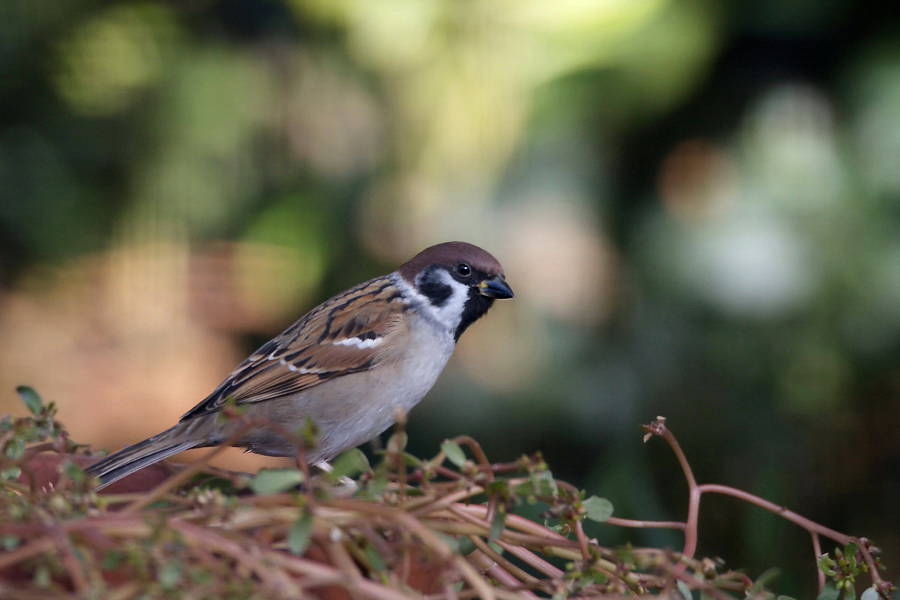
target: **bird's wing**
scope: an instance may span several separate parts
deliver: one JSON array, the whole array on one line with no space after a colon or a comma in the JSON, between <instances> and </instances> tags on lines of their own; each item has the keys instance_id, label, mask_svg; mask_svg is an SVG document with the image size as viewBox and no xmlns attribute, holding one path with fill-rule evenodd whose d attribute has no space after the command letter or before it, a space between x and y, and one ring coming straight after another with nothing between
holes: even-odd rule
<instances>
[{"instance_id":1,"label":"bird's wing","mask_svg":"<svg viewBox=\"0 0 900 600\"><path fill-rule=\"evenodd\" d=\"M278 336L262 346L237 367L208 397L181 417L181 421L218 410L229 397L239 404L265 401L301 391L342 376L372 369L379 361L379 356L385 356L384 346L394 346L393 342L406 326L405 311L407 307L389 275L359 285L335 296L311 311Z\"/></svg>"}]
</instances>

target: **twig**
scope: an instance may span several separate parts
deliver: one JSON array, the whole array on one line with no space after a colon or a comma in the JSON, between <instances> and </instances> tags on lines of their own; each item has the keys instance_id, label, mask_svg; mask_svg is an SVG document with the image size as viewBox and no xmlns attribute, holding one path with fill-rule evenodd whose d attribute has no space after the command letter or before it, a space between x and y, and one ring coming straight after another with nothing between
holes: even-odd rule
<instances>
[{"instance_id":1,"label":"twig","mask_svg":"<svg viewBox=\"0 0 900 600\"><path fill-rule=\"evenodd\" d=\"M825 583L825 573L819 568L817 563L822 554L821 544L819 534L813 531L814 532L810 532L814 554L814 564L816 564L817 582L817 595L821 595L824 589Z\"/></svg>"},{"instance_id":2,"label":"twig","mask_svg":"<svg viewBox=\"0 0 900 600\"><path fill-rule=\"evenodd\" d=\"M565 573L547 561L523 547L507 543L501 540L493 541L506 551L536 569L553 579L558 579L564 577Z\"/></svg>"},{"instance_id":3,"label":"twig","mask_svg":"<svg viewBox=\"0 0 900 600\"><path fill-rule=\"evenodd\" d=\"M859 551L862 555L869 569L869 573L880 596L887 599L892 584L882 579L879 572L878 566L871 554L869 547L869 541L865 538L858 538L854 537L851 541L855 542Z\"/></svg>"},{"instance_id":4,"label":"twig","mask_svg":"<svg viewBox=\"0 0 900 600\"><path fill-rule=\"evenodd\" d=\"M698 524L700 500L704 493L715 493L735 497L774 513L803 528L811 534L816 560L822 554L818 536L823 536L844 545L855 542L869 570L874 585L881 595L886 598L891 584L881 578L875 562L867 548L867 540L856 538L826 527L782 506L745 491L719 484L706 484L698 485L685 455L674 435L667 427L665 417L658 417L652 423L643 426L646 433L644 441L655 435L663 438L669 445L678 460L688 485L689 493L688 517L682 528L685 536L683 555L692 559L696 550L698 538ZM824 575L817 565L817 580L820 593L824 587Z\"/></svg>"},{"instance_id":5,"label":"twig","mask_svg":"<svg viewBox=\"0 0 900 600\"><path fill-rule=\"evenodd\" d=\"M294 557L283 553L272 553L267 557L270 562L287 570L314 578L319 583L315 587L332 584L346 587L352 582L354 591L365 597L371 598L375 600L413 600L419 597L403 593L399 591L376 583L363 578L350 580L343 572L336 568L325 564L298 557Z\"/></svg>"},{"instance_id":6,"label":"twig","mask_svg":"<svg viewBox=\"0 0 900 600\"><path fill-rule=\"evenodd\" d=\"M540 580L533 576L514 564L498 553L478 535L471 535L467 537L483 554L489 557L495 562L523 583L534 586L541 584Z\"/></svg>"},{"instance_id":7,"label":"twig","mask_svg":"<svg viewBox=\"0 0 900 600\"><path fill-rule=\"evenodd\" d=\"M471 562L475 563L480 570L482 575L493 579L506 588L513 588L521 586L521 582L503 568L494 560L489 556L479 550L474 550L468 557Z\"/></svg>"},{"instance_id":8,"label":"twig","mask_svg":"<svg viewBox=\"0 0 900 600\"><path fill-rule=\"evenodd\" d=\"M652 521L634 520L610 516L605 522L610 525L632 528L672 529L684 530L686 523L679 521Z\"/></svg>"},{"instance_id":9,"label":"twig","mask_svg":"<svg viewBox=\"0 0 900 600\"><path fill-rule=\"evenodd\" d=\"M89 585L82 567L77 558L73 547L71 541L66 533L59 527L52 527L50 533L61 555L62 561L71 580L73 585L80 596L86 597L89 591Z\"/></svg>"},{"instance_id":10,"label":"twig","mask_svg":"<svg viewBox=\"0 0 900 600\"><path fill-rule=\"evenodd\" d=\"M695 487L699 494L714 493L735 497L760 507L800 526L810 532L815 533L831 539L841 544L847 544L855 538L821 525L778 504L771 502L753 494L728 486L717 484L703 484Z\"/></svg>"}]
</instances>

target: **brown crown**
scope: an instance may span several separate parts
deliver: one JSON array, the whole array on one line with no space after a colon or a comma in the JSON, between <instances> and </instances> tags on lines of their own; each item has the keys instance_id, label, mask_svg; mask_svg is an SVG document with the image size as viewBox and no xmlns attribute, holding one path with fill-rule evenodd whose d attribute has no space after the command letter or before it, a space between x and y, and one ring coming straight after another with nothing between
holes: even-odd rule
<instances>
[{"instance_id":1,"label":"brown crown","mask_svg":"<svg viewBox=\"0 0 900 600\"><path fill-rule=\"evenodd\" d=\"M415 277L422 269L435 264L452 267L459 263L466 263L474 269L492 275L503 275L503 267L491 254L476 246L465 242L454 241L442 243L429 247L422 251L400 267L398 271L402 277L412 283Z\"/></svg>"}]
</instances>

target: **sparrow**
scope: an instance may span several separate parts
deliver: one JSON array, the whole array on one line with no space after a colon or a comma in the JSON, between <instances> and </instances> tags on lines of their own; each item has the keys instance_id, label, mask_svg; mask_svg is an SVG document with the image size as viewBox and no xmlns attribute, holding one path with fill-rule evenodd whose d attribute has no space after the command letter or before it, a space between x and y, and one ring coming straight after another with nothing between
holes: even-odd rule
<instances>
[{"instance_id":1,"label":"sparrow","mask_svg":"<svg viewBox=\"0 0 900 600\"><path fill-rule=\"evenodd\" d=\"M234 402L247 416L276 423L288 431L299 431L310 418L318 427L317 446L306 450L309 464L323 464L345 450L369 441L395 423L398 411L405 415L430 390L449 359L462 333L489 310L495 299L514 298L500 263L487 251L466 242L446 242L425 249L392 273L366 281L326 300L246 358L212 393L182 416L175 426L100 460L85 470L100 479L99 489L142 468L188 449L221 445L227 442L252 452L270 456L297 456L296 445L269 427L256 428L232 440L242 425L239 420L218 418L226 402Z\"/></svg>"}]
</instances>

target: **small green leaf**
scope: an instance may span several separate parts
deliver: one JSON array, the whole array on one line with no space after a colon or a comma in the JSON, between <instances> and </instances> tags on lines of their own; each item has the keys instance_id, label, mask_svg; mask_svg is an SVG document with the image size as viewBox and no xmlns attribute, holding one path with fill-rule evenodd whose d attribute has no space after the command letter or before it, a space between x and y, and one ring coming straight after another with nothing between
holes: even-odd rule
<instances>
[{"instance_id":1,"label":"small green leaf","mask_svg":"<svg viewBox=\"0 0 900 600\"><path fill-rule=\"evenodd\" d=\"M476 548L475 544L471 540L469 537L465 536L466 537L460 537L458 541L458 553L464 556L466 556L473 552Z\"/></svg>"},{"instance_id":2,"label":"small green leaf","mask_svg":"<svg viewBox=\"0 0 900 600\"><path fill-rule=\"evenodd\" d=\"M61 463L58 468L60 472L66 476L70 480L76 483L83 483L87 477L82 468L72 461L66 460Z\"/></svg>"},{"instance_id":3,"label":"small green leaf","mask_svg":"<svg viewBox=\"0 0 900 600\"><path fill-rule=\"evenodd\" d=\"M462 467L466 461L466 457L464 452L459 444L450 440L445 440L441 446L441 451L445 454L449 461L458 467Z\"/></svg>"},{"instance_id":4,"label":"small green leaf","mask_svg":"<svg viewBox=\"0 0 900 600\"><path fill-rule=\"evenodd\" d=\"M840 597L840 592L832 583L828 583L824 588L817 598L817 600L836 600Z\"/></svg>"},{"instance_id":5,"label":"small green leaf","mask_svg":"<svg viewBox=\"0 0 900 600\"><path fill-rule=\"evenodd\" d=\"M386 447L388 453L401 453L406 447L408 438L406 434L402 432L393 434L389 438Z\"/></svg>"},{"instance_id":6,"label":"small green leaf","mask_svg":"<svg viewBox=\"0 0 900 600\"><path fill-rule=\"evenodd\" d=\"M860 597L860 600L881 600L877 589L873 586L863 591Z\"/></svg>"},{"instance_id":7,"label":"small green leaf","mask_svg":"<svg viewBox=\"0 0 900 600\"><path fill-rule=\"evenodd\" d=\"M331 462L333 469L331 475L332 479L336 479L344 476L349 477L354 477L360 473L368 471L370 467L368 460L363 452L357 448L353 448L339 455L336 459Z\"/></svg>"},{"instance_id":8,"label":"small green leaf","mask_svg":"<svg viewBox=\"0 0 900 600\"><path fill-rule=\"evenodd\" d=\"M21 385L16 388L17 392L30 412L34 415L40 415L43 409L43 402L40 396L32 387Z\"/></svg>"},{"instance_id":9,"label":"small green leaf","mask_svg":"<svg viewBox=\"0 0 900 600\"><path fill-rule=\"evenodd\" d=\"M52 580L50 571L48 565L42 564L36 567L33 577L33 582L36 587L43 588L49 587Z\"/></svg>"},{"instance_id":10,"label":"small green leaf","mask_svg":"<svg viewBox=\"0 0 900 600\"><path fill-rule=\"evenodd\" d=\"M113 570L122 565L126 557L123 552L116 550L110 550L104 554L101 563L101 568L104 570Z\"/></svg>"},{"instance_id":11,"label":"small green leaf","mask_svg":"<svg viewBox=\"0 0 900 600\"><path fill-rule=\"evenodd\" d=\"M489 535L490 539L498 539L505 527L506 513L504 509L501 508L496 510L493 516L491 523Z\"/></svg>"},{"instance_id":12,"label":"small green leaf","mask_svg":"<svg viewBox=\"0 0 900 600\"><path fill-rule=\"evenodd\" d=\"M843 582L844 591L843 598L846 600L856 600L857 596L856 597L855 586L850 579L845 579Z\"/></svg>"},{"instance_id":13,"label":"small green leaf","mask_svg":"<svg viewBox=\"0 0 900 600\"><path fill-rule=\"evenodd\" d=\"M417 467L421 465L422 461L417 457L409 453L405 452L403 454L404 465L411 467Z\"/></svg>"},{"instance_id":14,"label":"small green leaf","mask_svg":"<svg viewBox=\"0 0 900 600\"><path fill-rule=\"evenodd\" d=\"M21 472L21 468L17 466L12 466L5 469L0 470L0 479L8 481L14 481L20 476Z\"/></svg>"},{"instance_id":15,"label":"small green leaf","mask_svg":"<svg viewBox=\"0 0 900 600\"><path fill-rule=\"evenodd\" d=\"M313 516L311 512L305 512L292 526L289 531L287 537L287 542L289 550L295 555L300 555L305 551L309 544L311 537L313 526Z\"/></svg>"},{"instance_id":16,"label":"small green leaf","mask_svg":"<svg viewBox=\"0 0 900 600\"><path fill-rule=\"evenodd\" d=\"M610 578L608 574L601 571L592 570L587 573L587 577L593 582L598 584L603 585L607 584Z\"/></svg>"},{"instance_id":17,"label":"small green leaf","mask_svg":"<svg viewBox=\"0 0 900 600\"><path fill-rule=\"evenodd\" d=\"M388 481L387 475L382 469L378 469L367 485L366 490L367 493L374 497L379 497L387 487Z\"/></svg>"},{"instance_id":18,"label":"small green leaf","mask_svg":"<svg viewBox=\"0 0 900 600\"><path fill-rule=\"evenodd\" d=\"M303 473L295 468L286 468L272 469L266 468L259 471L250 481L250 487L256 495L267 495L279 493L290 489L303 482Z\"/></svg>"},{"instance_id":19,"label":"small green leaf","mask_svg":"<svg viewBox=\"0 0 900 600\"><path fill-rule=\"evenodd\" d=\"M760 575L754 582L749 595L763 592L769 584L775 580L780 576L781 570L777 568L769 568Z\"/></svg>"},{"instance_id":20,"label":"small green leaf","mask_svg":"<svg viewBox=\"0 0 900 600\"><path fill-rule=\"evenodd\" d=\"M548 469L530 474L531 480L534 486L535 492L538 496L555 498L558 493L558 487L552 473Z\"/></svg>"},{"instance_id":21,"label":"small green leaf","mask_svg":"<svg viewBox=\"0 0 900 600\"><path fill-rule=\"evenodd\" d=\"M375 547L371 544L367 544L365 547L364 553L371 569L376 572L383 572L386 568L385 563Z\"/></svg>"},{"instance_id":22,"label":"small green leaf","mask_svg":"<svg viewBox=\"0 0 900 600\"><path fill-rule=\"evenodd\" d=\"M468 540L468 538L459 538L440 532L435 532L444 542L450 548L453 553L458 554L460 553L460 543L462 539Z\"/></svg>"},{"instance_id":23,"label":"small green leaf","mask_svg":"<svg viewBox=\"0 0 900 600\"><path fill-rule=\"evenodd\" d=\"M527 480L512 486L511 492L516 495L519 496L533 497L536 492L533 482L531 480Z\"/></svg>"},{"instance_id":24,"label":"small green leaf","mask_svg":"<svg viewBox=\"0 0 900 600\"><path fill-rule=\"evenodd\" d=\"M20 542L19 538L13 535L4 535L0 537L0 548L6 551L11 551L18 547Z\"/></svg>"},{"instance_id":25,"label":"small green leaf","mask_svg":"<svg viewBox=\"0 0 900 600\"><path fill-rule=\"evenodd\" d=\"M304 425L298 433L307 448L312 448L316 446L318 442L319 428L316 423L311 417L307 417L304 423Z\"/></svg>"},{"instance_id":26,"label":"small green leaf","mask_svg":"<svg viewBox=\"0 0 900 600\"><path fill-rule=\"evenodd\" d=\"M677 583L677 587L679 591L685 600L692 600L692 594L690 589L684 581L678 579Z\"/></svg>"},{"instance_id":27,"label":"small green leaf","mask_svg":"<svg viewBox=\"0 0 900 600\"><path fill-rule=\"evenodd\" d=\"M175 588L181 583L182 577L182 569L181 564L177 561L171 561L162 566L158 574L158 580L163 589L171 590Z\"/></svg>"},{"instance_id":28,"label":"small green leaf","mask_svg":"<svg viewBox=\"0 0 900 600\"><path fill-rule=\"evenodd\" d=\"M606 522L613 513L613 505L609 500L596 496L592 496L581 502L586 512L585 515L588 519L599 522Z\"/></svg>"},{"instance_id":29,"label":"small green leaf","mask_svg":"<svg viewBox=\"0 0 900 600\"><path fill-rule=\"evenodd\" d=\"M15 437L8 441L5 452L6 456L12 459L18 459L24 454L26 447L25 441L19 438Z\"/></svg>"},{"instance_id":30,"label":"small green leaf","mask_svg":"<svg viewBox=\"0 0 900 600\"><path fill-rule=\"evenodd\" d=\"M193 568L188 571L188 574L192 582L201 585L207 585L213 582L215 578L213 574L208 571Z\"/></svg>"}]
</instances>

